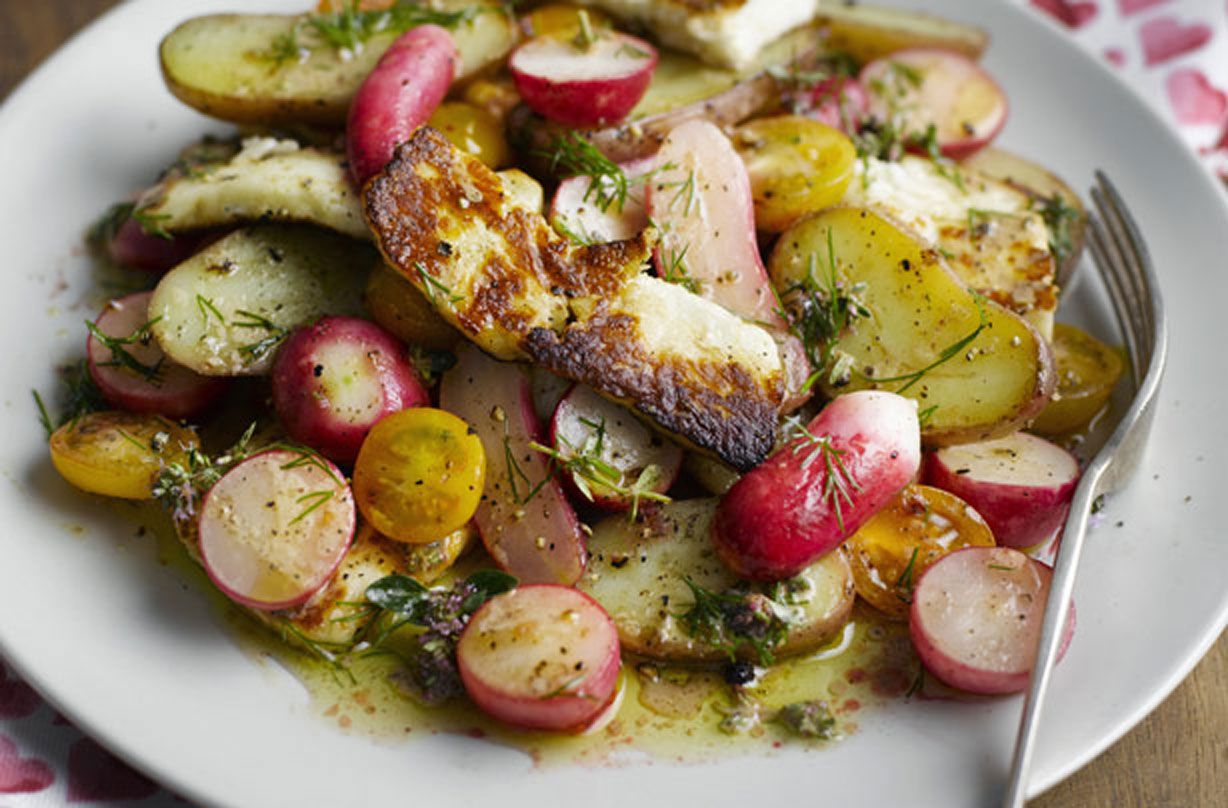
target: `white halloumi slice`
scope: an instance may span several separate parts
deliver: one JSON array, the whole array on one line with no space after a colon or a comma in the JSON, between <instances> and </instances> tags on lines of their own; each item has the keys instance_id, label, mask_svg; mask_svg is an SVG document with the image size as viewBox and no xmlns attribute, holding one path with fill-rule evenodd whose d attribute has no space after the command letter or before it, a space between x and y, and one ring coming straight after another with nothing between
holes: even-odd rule
<instances>
[{"instance_id":1,"label":"white halloumi slice","mask_svg":"<svg viewBox=\"0 0 1228 808\"><path fill-rule=\"evenodd\" d=\"M711 64L739 69L750 66L764 47L789 31L815 18L821 4L820 0L578 0L581 4L598 8L620 19L644 26L662 44L690 53Z\"/></svg>"},{"instance_id":2,"label":"white halloumi slice","mask_svg":"<svg viewBox=\"0 0 1228 808\"><path fill-rule=\"evenodd\" d=\"M1052 336L1053 318L1057 303L1056 263L1049 247L1050 234L1031 197L1010 185L962 167L935 163L922 157L906 156L895 162L872 159L858 161L857 173L845 195L844 203L876 209L934 246L968 287L1025 317L1049 340Z\"/></svg>"}]
</instances>

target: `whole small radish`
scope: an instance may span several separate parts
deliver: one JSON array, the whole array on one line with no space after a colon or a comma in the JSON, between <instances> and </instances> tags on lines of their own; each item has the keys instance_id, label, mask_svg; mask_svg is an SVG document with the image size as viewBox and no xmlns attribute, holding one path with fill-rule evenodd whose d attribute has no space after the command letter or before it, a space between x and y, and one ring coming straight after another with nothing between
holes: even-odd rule
<instances>
[{"instance_id":1,"label":"whole small radish","mask_svg":"<svg viewBox=\"0 0 1228 808\"><path fill-rule=\"evenodd\" d=\"M837 547L914 478L920 463L920 431L915 403L897 394L878 391L860 391L838 397L760 466L743 476L721 499L713 525L713 536L719 557L739 576L752 580L780 580L793 577L819 557Z\"/></svg>"},{"instance_id":2,"label":"whole small radish","mask_svg":"<svg viewBox=\"0 0 1228 808\"><path fill-rule=\"evenodd\" d=\"M425 24L413 28L395 40L359 88L351 104L347 125L347 141L351 174L356 184L361 186L389 162L397 146L407 140L414 130L427 121L446 95L455 76L459 57L454 43L448 32L439 25Z\"/></svg>"},{"instance_id":3,"label":"whole small radish","mask_svg":"<svg viewBox=\"0 0 1228 808\"><path fill-rule=\"evenodd\" d=\"M944 683L969 692L992 695L1019 692L1027 687L1037 649L1053 571L1046 565L1014 549L998 547L967 547L943 557L924 572L915 586L910 614L910 636L924 667ZM1058 656L1064 653L1075 631L1073 603Z\"/></svg>"},{"instance_id":4,"label":"whole small radish","mask_svg":"<svg viewBox=\"0 0 1228 808\"><path fill-rule=\"evenodd\" d=\"M91 326L87 344L88 367L91 377L109 403L120 409L134 413L158 414L175 419L186 419L200 414L214 404L229 387L228 379L204 377L169 360L153 337L148 310L152 292L140 292L110 301Z\"/></svg>"},{"instance_id":5,"label":"whole small radish","mask_svg":"<svg viewBox=\"0 0 1228 808\"><path fill-rule=\"evenodd\" d=\"M519 728L575 732L584 730L602 714L615 697L621 665L618 631L612 619L594 599L572 588L553 584L522 586L491 599L474 614L456 646L458 667L468 695L483 711L504 722Z\"/></svg>"},{"instance_id":6,"label":"whole small radish","mask_svg":"<svg viewBox=\"0 0 1228 808\"><path fill-rule=\"evenodd\" d=\"M397 339L370 321L352 317L332 316L294 331L281 348L273 368L272 389L275 409L292 439L308 444L336 462L352 464L366 435L384 416L407 408L429 404L429 395Z\"/></svg>"}]
</instances>

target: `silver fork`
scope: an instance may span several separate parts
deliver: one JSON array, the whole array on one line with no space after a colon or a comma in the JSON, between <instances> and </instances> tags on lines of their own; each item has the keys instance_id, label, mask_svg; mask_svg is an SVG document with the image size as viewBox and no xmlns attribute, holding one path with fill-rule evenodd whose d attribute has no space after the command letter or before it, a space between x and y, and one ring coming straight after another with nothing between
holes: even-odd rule
<instances>
[{"instance_id":1,"label":"silver fork","mask_svg":"<svg viewBox=\"0 0 1228 808\"><path fill-rule=\"evenodd\" d=\"M1111 435L1086 468L1074 494L1069 517L1060 541L1036 658L1015 747L1010 778L1003 803L1004 808L1022 808L1040 715L1058 653L1090 515L1098 499L1123 487L1140 464L1155 410L1155 403L1164 368L1167 345L1166 321L1160 293L1146 246L1118 191L1101 171L1091 192L1096 212L1089 215L1088 244L1112 302L1112 306L1128 351L1134 391L1131 403Z\"/></svg>"}]
</instances>

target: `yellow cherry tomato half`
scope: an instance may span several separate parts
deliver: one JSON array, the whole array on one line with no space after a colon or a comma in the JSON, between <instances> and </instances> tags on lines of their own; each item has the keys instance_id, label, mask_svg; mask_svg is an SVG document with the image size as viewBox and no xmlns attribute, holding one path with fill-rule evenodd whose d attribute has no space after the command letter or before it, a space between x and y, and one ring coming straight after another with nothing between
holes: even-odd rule
<instances>
[{"instance_id":1,"label":"yellow cherry tomato half","mask_svg":"<svg viewBox=\"0 0 1228 808\"><path fill-rule=\"evenodd\" d=\"M439 105L427 123L444 134L454 146L476 157L488 167L494 169L500 168L510 162L510 150L505 137L503 127L493 114L480 106L463 101L448 101Z\"/></svg>"},{"instance_id":2,"label":"yellow cherry tomato half","mask_svg":"<svg viewBox=\"0 0 1228 808\"><path fill-rule=\"evenodd\" d=\"M433 349L444 350L452 348L460 338L459 333L440 316L435 308L413 284L385 262L380 261L369 277L364 293L364 305L374 321L382 327L407 343Z\"/></svg>"},{"instance_id":3,"label":"yellow cherry tomato half","mask_svg":"<svg viewBox=\"0 0 1228 808\"><path fill-rule=\"evenodd\" d=\"M768 232L782 232L802 216L838 203L842 198L853 176L857 152L850 139L838 130L806 117L783 115L755 120L736 128L733 141L747 168L752 188L757 229Z\"/></svg>"},{"instance_id":4,"label":"yellow cherry tomato half","mask_svg":"<svg viewBox=\"0 0 1228 808\"><path fill-rule=\"evenodd\" d=\"M861 527L844 545L850 564L857 594L874 607L890 617L904 620L908 617L913 587L920 576L931 564L952 551L969 546L994 546L995 542L991 531L979 514L959 497L931 486L910 484L891 502Z\"/></svg>"},{"instance_id":5,"label":"yellow cherry tomato half","mask_svg":"<svg viewBox=\"0 0 1228 808\"><path fill-rule=\"evenodd\" d=\"M1051 401L1032 424L1032 431L1051 436L1066 435L1086 427L1105 406L1124 369L1124 363L1119 353L1099 340L1074 326L1058 323L1054 326L1053 348L1057 375L1057 388Z\"/></svg>"},{"instance_id":6,"label":"yellow cherry tomato half","mask_svg":"<svg viewBox=\"0 0 1228 808\"><path fill-rule=\"evenodd\" d=\"M138 500L152 499L152 485L164 466L184 461L188 451L200 445L193 431L158 416L117 411L106 411L86 414L56 430L49 441L51 459L55 468L66 481L83 491L119 498Z\"/></svg>"},{"instance_id":7,"label":"yellow cherry tomato half","mask_svg":"<svg viewBox=\"0 0 1228 808\"><path fill-rule=\"evenodd\" d=\"M416 544L435 542L462 528L472 517L481 499L485 480L486 458L482 444L466 422L448 412L432 408L418 407L400 411L384 418L370 431L360 449L353 473L353 492L360 512L376 531L394 540Z\"/></svg>"}]
</instances>

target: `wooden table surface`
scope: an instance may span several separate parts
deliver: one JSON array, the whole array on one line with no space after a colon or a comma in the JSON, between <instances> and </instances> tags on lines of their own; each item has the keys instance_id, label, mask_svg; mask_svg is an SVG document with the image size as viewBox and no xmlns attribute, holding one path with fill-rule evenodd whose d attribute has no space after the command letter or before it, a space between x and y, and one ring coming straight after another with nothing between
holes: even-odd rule
<instances>
[{"instance_id":1,"label":"wooden table surface","mask_svg":"<svg viewBox=\"0 0 1228 808\"><path fill-rule=\"evenodd\" d=\"M1205 808L1228 805L1228 634L1217 643L1191 675L1150 717L1088 766L1032 803L1033 808ZM117 0L0 0L0 99L68 37L113 4Z\"/></svg>"}]
</instances>

